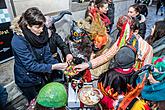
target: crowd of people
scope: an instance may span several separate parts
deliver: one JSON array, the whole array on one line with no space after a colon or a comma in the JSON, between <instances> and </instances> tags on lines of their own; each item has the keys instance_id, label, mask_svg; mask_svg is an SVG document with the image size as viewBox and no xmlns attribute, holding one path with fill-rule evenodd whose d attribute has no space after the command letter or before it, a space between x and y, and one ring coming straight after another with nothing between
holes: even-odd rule
<instances>
[{"instance_id":1,"label":"crowd of people","mask_svg":"<svg viewBox=\"0 0 165 110\"><path fill-rule=\"evenodd\" d=\"M135 110L148 110L157 108L160 110L164 110L165 100L165 96L163 95L165 80L164 75L165 77L165 54L163 50L157 57L154 53L154 43L161 40L163 42L165 39L165 19L155 23L149 36L146 36L146 15L143 15L141 5L138 3L129 6L127 14L119 17L116 27L118 32L115 38L110 35L114 27L115 9L113 0L90 0L89 4L86 11L84 20L79 22L75 22L72 28L70 37L67 39L69 43L64 42L60 35L56 31L56 27L54 26L54 22L52 18L44 15L39 9L35 7L29 8L20 16L16 18L12 21L11 28L13 31L14 35L11 43L14 57L15 58L14 71L15 82L16 84L28 101L29 110L67 110L67 87L67 78L71 79L75 78L84 82L91 82L94 80L98 80L98 88L104 96L99 103L101 104L103 110L124 110L128 109ZM65 71L67 71L67 75L71 72L75 73L75 77L70 76L66 77ZM57 47L62 51L63 60L57 51ZM155 97L150 92L157 94L162 94L161 98ZM56 82L57 77L59 78L63 78L64 80ZM153 102L157 104L156 108L152 108ZM74 71L68 71L68 67L72 69ZM5 110L5 105L1 108ZM6 100L7 94L4 94ZM155 87L156 91L151 87ZM122 96L122 101L120 100ZM157 9L156 13L158 13Z\"/></svg>"}]
</instances>

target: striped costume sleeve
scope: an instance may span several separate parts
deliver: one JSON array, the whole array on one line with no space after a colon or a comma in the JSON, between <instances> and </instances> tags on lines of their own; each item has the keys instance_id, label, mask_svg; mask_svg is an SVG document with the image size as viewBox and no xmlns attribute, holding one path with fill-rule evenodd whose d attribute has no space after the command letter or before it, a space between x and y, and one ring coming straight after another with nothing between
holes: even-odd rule
<instances>
[{"instance_id":1,"label":"striped costume sleeve","mask_svg":"<svg viewBox=\"0 0 165 110\"><path fill-rule=\"evenodd\" d=\"M153 56L153 50L152 45L151 47L148 43L148 47L149 51L147 52L148 54L146 56L144 60L143 66L147 64L151 64Z\"/></svg>"},{"instance_id":2,"label":"striped costume sleeve","mask_svg":"<svg viewBox=\"0 0 165 110\"><path fill-rule=\"evenodd\" d=\"M151 64L153 56L153 50L152 46L147 43L146 41L141 38L139 38L139 44L140 48L139 46L138 58L143 62L142 66L146 65L147 64Z\"/></svg>"}]
</instances>

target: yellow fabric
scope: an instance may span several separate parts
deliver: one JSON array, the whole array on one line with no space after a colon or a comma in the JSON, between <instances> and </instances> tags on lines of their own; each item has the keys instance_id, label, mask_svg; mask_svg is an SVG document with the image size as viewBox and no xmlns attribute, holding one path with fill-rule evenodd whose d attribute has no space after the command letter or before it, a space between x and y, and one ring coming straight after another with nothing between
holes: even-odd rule
<instances>
[{"instance_id":1,"label":"yellow fabric","mask_svg":"<svg viewBox=\"0 0 165 110\"><path fill-rule=\"evenodd\" d=\"M139 100L137 101L136 101L131 109L132 110L145 110L144 104L145 105L146 104L143 100Z\"/></svg>"}]
</instances>

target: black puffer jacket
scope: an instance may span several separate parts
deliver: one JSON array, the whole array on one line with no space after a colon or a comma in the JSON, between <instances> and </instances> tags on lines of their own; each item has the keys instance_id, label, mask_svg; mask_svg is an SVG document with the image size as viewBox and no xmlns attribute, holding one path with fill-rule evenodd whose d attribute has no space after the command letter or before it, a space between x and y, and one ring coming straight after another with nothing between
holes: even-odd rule
<instances>
[{"instance_id":1,"label":"black puffer jacket","mask_svg":"<svg viewBox=\"0 0 165 110\"><path fill-rule=\"evenodd\" d=\"M138 34L144 39L145 38L146 30L145 16L141 14L139 14L136 18L139 23L140 27L139 32Z\"/></svg>"},{"instance_id":2,"label":"black puffer jacket","mask_svg":"<svg viewBox=\"0 0 165 110\"><path fill-rule=\"evenodd\" d=\"M52 55L53 53L53 57L54 57L60 61L61 61L60 58L59 54L57 52L57 47L61 50L63 57L65 57L69 54L71 54L71 53L68 47L61 37L61 36L54 32L55 33L52 33L51 37L49 39L49 44Z\"/></svg>"},{"instance_id":3,"label":"black puffer jacket","mask_svg":"<svg viewBox=\"0 0 165 110\"><path fill-rule=\"evenodd\" d=\"M115 10L114 3L110 3L109 5L108 3L108 10L106 16L107 14L107 16L110 20L111 24L114 24L114 14Z\"/></svg>"}]
</instances>

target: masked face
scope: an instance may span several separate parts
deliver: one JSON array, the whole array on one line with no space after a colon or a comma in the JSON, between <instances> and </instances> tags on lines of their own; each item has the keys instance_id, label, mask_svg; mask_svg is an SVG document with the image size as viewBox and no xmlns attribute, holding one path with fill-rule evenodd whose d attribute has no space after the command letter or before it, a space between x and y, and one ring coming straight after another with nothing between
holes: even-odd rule
<instances>
[{"instance_id":1,"label":"masked face","mask_svg":"<svg viewBox=\"0 0 165 110\"><path fill-rule=\"evenodd\" d=\"M86 34L85 30L82 29L75 25L74 24L71 30L71 33L70 40L77 43L81 42L84 37L88 35Z\"/></svg>"},{"instance_id":2,"label":"masked face","mask_svg":"<svg viewBox=\"0 0 165 110\"><path fill-rule=\"evenodd\" d=\"M94 42L92 43L94 43L94 47L100 50L105 44L106 46L106 44L108 40L107 36L97 36L94 38Z\"/></svg>"}]
</instances>

